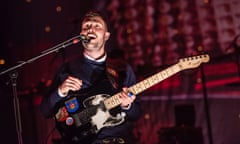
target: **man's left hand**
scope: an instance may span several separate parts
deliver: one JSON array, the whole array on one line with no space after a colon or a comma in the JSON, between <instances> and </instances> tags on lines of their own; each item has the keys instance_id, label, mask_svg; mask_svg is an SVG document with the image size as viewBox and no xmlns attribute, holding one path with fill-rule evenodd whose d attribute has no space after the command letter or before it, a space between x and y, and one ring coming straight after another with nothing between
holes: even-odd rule
<instances>
[{"instance_id":1,"label":"man's left hand","mask_svg":"<svg viewBox=\"0 0 240 144\"><path fill-rule=\"evenodd\" d=\"M121 101L121 107L124 107L122 108L127 107L125 108L129 107L129 104L130 106L132 102L133 103L136 98L136 96L134 95L129 96L128 93L128 88L124 87L122 92L120 92L119 97Z\"/></svg>"}]
</instances>

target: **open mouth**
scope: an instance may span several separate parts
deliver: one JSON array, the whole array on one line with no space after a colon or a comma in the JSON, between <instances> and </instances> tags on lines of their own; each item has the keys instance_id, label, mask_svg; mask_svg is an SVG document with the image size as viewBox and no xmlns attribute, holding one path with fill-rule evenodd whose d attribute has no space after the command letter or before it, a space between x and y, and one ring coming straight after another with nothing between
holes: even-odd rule
<instances>
[{"instance_id":1,"label":"open mouth","mask_svg":"<svg viewBox=\"0 0 240 144\"><path fill-rule=\"evenodd\" d=\"M96 35L94 34L89 33L88 35L87 33L87 37L89 37L91 39L96 39Z\"/></svg>"}]
</instances>

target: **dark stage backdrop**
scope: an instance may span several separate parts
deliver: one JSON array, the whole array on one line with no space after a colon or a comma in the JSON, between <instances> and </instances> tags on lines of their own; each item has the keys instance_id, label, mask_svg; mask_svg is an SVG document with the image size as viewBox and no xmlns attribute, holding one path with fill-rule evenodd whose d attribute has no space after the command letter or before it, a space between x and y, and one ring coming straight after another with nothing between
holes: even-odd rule
<instances>
[{"instance_id":1,"label":"dark stage backdrop","mask_svg":"<svg viewBox=\"0 0 240 144\"><path fill-rule=\"evenodd\" d=\"M120 48L125 54L125 58L133 67L139 81L177 62L181 58L206 52L211 56L210 62L204 65L204 78L199 68L183 71L153 87L141 94L144 113L141 119L136 123L134 131L137 141L141 144L158 143L163 135L172 137L175 124L174 109L177 104L190 104L194 105L196 117L194 127L201 128L204 140L204 144L208 144L208 132L203 100L203 84L205 84L209 100L209 109L213 140L213 144L239 144L239 103L240 93L239 52L240 16L240 0L180 0L125 0L121 1L115 0L76 0L66 1L49 0L33 1L29 0L23 1L2 1L1 15L0 62L0 71L5 70L24 61L39 55L44 51L74 36L79 34L79 18L88 10L93 8L102 11L109 17L112 34L108 47L109 49ZM54 139L59 139L59 135L54 129L53 119L48 120L42 117L38 107L46 87L59 67L64 61L77 55L82 47L77 44L28 64L18 70L17 88L22 122L24 144L47 144L51 144ZM15 122L12 89L8 74L0 75L1 123L1 140L10 143L17 143L17 138ZM202 79L205 78L206 84Z\"/></svg>"}]
</instances>

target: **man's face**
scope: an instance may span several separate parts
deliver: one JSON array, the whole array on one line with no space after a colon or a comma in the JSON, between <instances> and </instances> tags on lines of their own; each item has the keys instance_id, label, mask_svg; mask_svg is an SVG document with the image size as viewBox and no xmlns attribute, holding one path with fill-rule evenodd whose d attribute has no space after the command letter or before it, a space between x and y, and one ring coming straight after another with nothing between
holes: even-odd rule
<instances>
[{"instance_id":1,"label":"man's face","mask_svg":"<svg viewBox=\"0 0 240 144\"><path fill-rule=\"evenodd\" d=\"M85 18L82 23L82 29L80 34L86 35L87 37L91 38L91 40L88 44L84 43L83 44L85 48L90 49L95 48L100 48L104 47L105 42L109 39L110 34L107 30L106 24L105 23L101 17L97 16L92 16L94 17Z\"/></svg>"}]
</instances>

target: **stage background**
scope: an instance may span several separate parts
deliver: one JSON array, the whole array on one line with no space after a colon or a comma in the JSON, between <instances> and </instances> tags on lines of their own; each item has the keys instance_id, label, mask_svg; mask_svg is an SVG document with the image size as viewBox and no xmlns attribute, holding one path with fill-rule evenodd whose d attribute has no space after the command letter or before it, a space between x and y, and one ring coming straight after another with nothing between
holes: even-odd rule
<instances>
[{"instance_id":1,"label":"stage background","mask_svg":"<svg viewBox=\"0 0 240 144\"><path fill-rule=\"evenodd\" d=\"M164 128L173 128L176 124L174 107L181 104L190 104L194 106L195 112L195 123L194 127L201 128L204 144L209 144L210 135L214 144L239 144L240 140L238 136L240 124L239 114L240 84L239 58L240 40L240 0L180 0L125 0L121 1L115 0L95 0L49 1L45 0L37 1L27 0L23 1L13 0L3 2L1 12L0 63L0 71L2 72L7 69L39 55L44 51L79 34L79 24L81 16L89 9L97 9L107 15L109 19L112 36L108 44L108 51L117 48L123 51L126 59L133 67L139 81L176 63L182 58L205 53L209 54L211 61L195 69L182 71L156 85L139 95L143 109L143 116L136 124L133 131L139 144L154 144L159 142L159 131ZM54 123L52 119L45 119L40 112L38 107L45 91L59 66L68 59L78 55L82 45L76 44L31 62L18 69L17 88L21 115L22 131L24 144L49 144L60 138L58 132L54 130ZM14 113L13 96L9 73L0 74L1 122L1 140L10 143L17 143L17 138ZM206 112L209 114L211 129L210 134L208 130ZM209 111L205 109L204 95L207 99Z\"/></svg>"}]
</instances>

